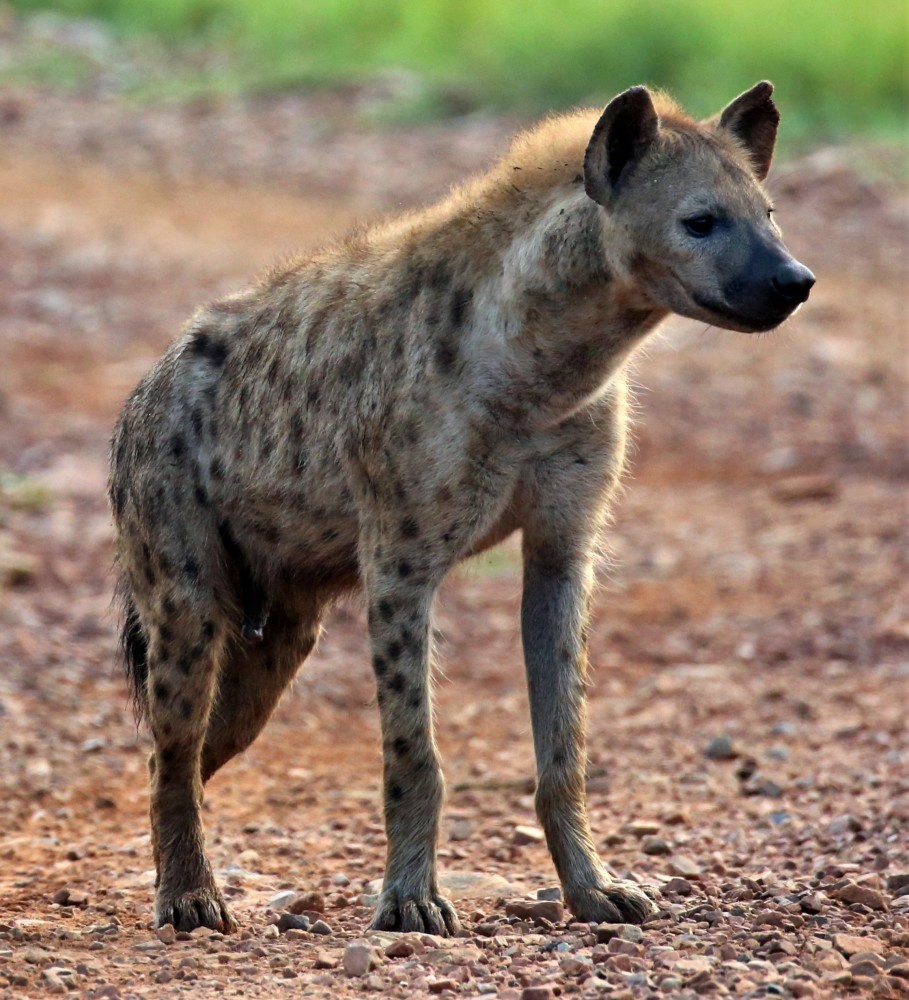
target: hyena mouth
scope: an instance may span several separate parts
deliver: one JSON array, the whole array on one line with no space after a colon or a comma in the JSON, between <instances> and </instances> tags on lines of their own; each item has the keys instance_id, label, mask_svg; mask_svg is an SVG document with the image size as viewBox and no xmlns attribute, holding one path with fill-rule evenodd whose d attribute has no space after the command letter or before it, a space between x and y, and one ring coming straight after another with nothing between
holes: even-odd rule
<instances>
[{"instance_id":1,"label":"hyena mouth","mask_svg":"<svg viewBox=\"0 0 909 1000\"><path fill-rule=\"evenodd\" d=\"M694 292L691 297L693 302L701 308L734 324L734 329L746 332L765 332L773 329L780 325L798 310L798 306L794 309L768 311L760 316L749 315L733 310L723 303L717 302Z\"/></svg>"}]
</instances>

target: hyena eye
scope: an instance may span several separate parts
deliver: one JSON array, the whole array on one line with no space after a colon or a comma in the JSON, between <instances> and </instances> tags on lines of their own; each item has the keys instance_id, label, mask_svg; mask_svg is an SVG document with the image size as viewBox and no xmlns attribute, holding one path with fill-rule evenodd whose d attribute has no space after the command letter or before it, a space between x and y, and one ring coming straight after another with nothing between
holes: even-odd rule
<instances>
[{"instance_id":1,"label":"hyena eye","mask_svg":"<svg viewBox=\"0 0 909 1000\"><path fill-rule=\"evenodd\" d=\"M703 238L709 236L715 227L716 219L711 215L700 215L683 220L683 224L690 235L699 238Z\"/></svg>"}]
</instances>

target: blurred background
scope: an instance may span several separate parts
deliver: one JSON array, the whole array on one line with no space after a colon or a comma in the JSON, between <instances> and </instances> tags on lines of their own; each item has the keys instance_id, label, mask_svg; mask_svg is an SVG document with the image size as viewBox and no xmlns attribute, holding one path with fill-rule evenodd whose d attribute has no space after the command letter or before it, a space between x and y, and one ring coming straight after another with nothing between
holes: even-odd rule
<instances>
[{"instance_id":1,"label":"blurred background","mask_svg":"<svg viewBox=\"0 0 909 1000\"><path fill-rule=\"evenodd\" d=\"M286 2L275 0L20 0L0 4L0 852L0 984L36 991L43 967L15 950L24 940L87 961L83 984L126 983L129 995L159 995L168 959L129 949L146 940L151 901L144 732L136 733L116 659L115 621L110 609L112 540L105 490L108 436L121 404L198 303L241 287L278 257L317 246L358 222L426 202L494 160L514 132L542 114L580 102L603 106L618 91L642 82L668 89L696 116L709 116L759 79L773 79L783 122L770 186L789 247L819 278L805 309L772 336L748 337L673 319L636 361L635 453L612 533L591 635L590 796L597 845L613 867L664 885L672 875L689 877L687 904L670 897L675 932L687 908L703 904L714 915L696 927L706 975L729 991L797 976L827 996L826 976L851 974L845 951L828 954L835 932L875 933L882 957L909 947L908 879L909 554L907 121L909 6L892 0L766 0L757 6L708 0L401 0ZM355 600L338 607L321 644L259 742L214 779L206 803L213 861L231 876L233 906L246 925L262 924L268 895L284 883L325 890L334 928L361 934L367 916L356 897L381 870L380 743L362 611ZM442 834L442 868L494 876L474 896L524 893L553 880L549 860L533 828L533 763L517 626L520 597L519 547L514 541L454 574L438 600L439 736L451 787ZM779 907L773 926L798 967L718 968L720 938L760 924L762 907ZM63 938L54 891L89 892L69 909ZM643 953L635 973L659 982L661 962ZM857 882L863 902L836 902L843 879ZM104 952L87 951L114 915ZM215 982L201 958L198 989Z\"/></svg>"},{"instance_id":2,"label":"blurred background","mask_svg":"<svg viewBox=\"0 0 909 1000\"><path fill-rule=\"evenodd\" d=\"M757 8L708 0L570 0L558 4L542 0L436 0L422 4L403 0L291 2L280 0L164 0L151 4L127 0L16 0L6 8L7 23L19 12L27 15L13 52L7 52L3 76L76 87L101 75L106 91L135 96L185 97L195 93L232 93L382 81L387 94L373 111L383 118L450 116L488 108L543 111L580 102L598 101L638 80L671 89L696 114L707 115L727 100L731 84L771 77L791 101L787 141L861 131L893 131L901 126L906 101L907 7L892 0L839 0L821 4L767 0Z\"/></svg>"}]
</instances>

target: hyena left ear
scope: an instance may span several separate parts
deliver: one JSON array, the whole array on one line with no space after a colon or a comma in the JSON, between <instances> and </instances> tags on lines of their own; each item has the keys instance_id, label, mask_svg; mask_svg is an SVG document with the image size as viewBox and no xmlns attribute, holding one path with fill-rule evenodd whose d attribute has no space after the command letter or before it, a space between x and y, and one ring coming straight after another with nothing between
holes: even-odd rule
<instances>
[{"instance_id":1,"label":"hyena left ear","mask_svg":"<svg viewBox=\"0 0 909 1000\"><path fill-rule=\"evenodd\" d=\"M730 103L714 121L722 128L730 132L743 143L748 152L758 179L763 180L768 174L772 159L780 116L778 109L772 100L773 84L764 80L742 94Z\"/></svg>"},{"instance_id":2,"label":"hyena left ear","mask_svg":"<svg viewBox=\"0 0 909 1000\"><path fill-rule=\"evenodd\" d=\"M584 165L585 190L590 198L602 205L609 204L637 161L657 136L659 120L647 87L635 86L620 94L609 103L596 125L586 150Z\"/></svg>"}]
</instances>

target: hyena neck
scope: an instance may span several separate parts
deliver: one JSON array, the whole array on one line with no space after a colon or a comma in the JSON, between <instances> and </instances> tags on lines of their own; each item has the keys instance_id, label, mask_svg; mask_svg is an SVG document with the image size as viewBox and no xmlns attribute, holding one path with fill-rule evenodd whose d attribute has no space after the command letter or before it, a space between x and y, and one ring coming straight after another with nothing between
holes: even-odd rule
<instances>
[{"instance_id":1,"label":"hyena neck","mask_svg":"<svg viewBox=\"0 0 909 1000\"><path fill-rule=\"evenodd\" d=\"M540 418L549 421L568 415L602 392L633 351L669 312L650 301L637 287L622 265L616 246L603 247L609 236L598 207L579 187L568 191L563 188L549 192L526 225L517 230L503 257L499 289L501 314L505 317L506 340L512 360L511 373L526 391L533 386Z\"/></svg>"}]
</instances>

